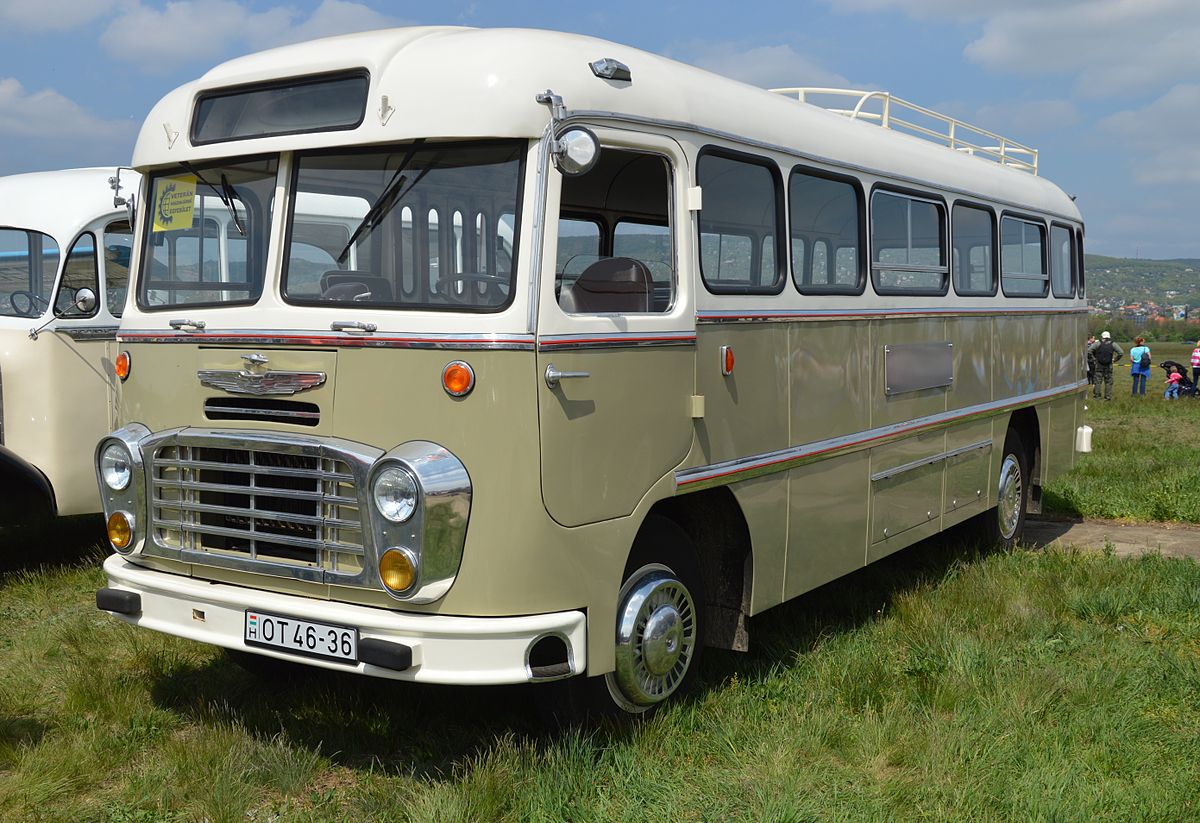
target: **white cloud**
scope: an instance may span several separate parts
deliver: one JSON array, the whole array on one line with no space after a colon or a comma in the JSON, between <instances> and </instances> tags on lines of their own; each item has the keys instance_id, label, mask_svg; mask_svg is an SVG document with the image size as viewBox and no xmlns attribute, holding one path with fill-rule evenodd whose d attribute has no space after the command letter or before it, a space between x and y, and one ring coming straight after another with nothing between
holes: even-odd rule
<instances>
[{"instance_id":1,"label":"white cloud","mask_svg":"<svg viewBox=\"0 0 1200 823\"><path fill-rule=\"evenodd\" d=\"M111 139L132 136L133 125L127 122L102 120L88 113L76 103L53 89L45 89L34 92L28 92L16 78L0 77L0 135L7 137L78 141L81 135L87 135L89 139Z\"/></svg>"},{"instance_id":2,"label":"white cloud","mask_svg":"<svg viewBox=\"0 0 1200 823\"><path fill-rule=\"evenodd\" d=\"M1050 133L1058 133L1081 123L1081 114L1073 102L1062 100L1035 100L1001 103L983 106L977 110L971 121L994 132L1020 140L1025 140L1032 136Z\"/></svg>"},{"instance_id":3,"label":"white cloud","mask_svg":"<svg viewBox=\"0 0 1200 823\"><path fill-rule=\"evenodd\" d=\"M725 76L765 88L799 86L848 87L849 81L839 74L823 67L810 58L797 52L789 45L751 46L740 43L693 41L670 49L670 56Z\"/></svg>"},{"instance_id":4,"label":"white cloud","mask_svg":"<svg viewBox=\"0 0 1200 823\"><path fill-rule=\"evenodd\" d=\"M59 31L75 28L93 20L108 12L115 4L117 0L0 0L0 23L20 29L38 31Z\"/></svg>"},{"instance_id":5,"label":"white cloud","mask_svg":"<svg viewBox=\"0 0 1200 823\"><path fill-rule=\"evenodd\" d=\"M248 3L231 0L174 0L158 10L136 2L115 17L101 36L101 43L112 56L151 69L171 70L188 63L219 59L239 50L246 52L333 35L397 25L401 22L360 3L347 0L325 0L307 17L290 6L274 6L261 11L253 11Z\"/></svg>"},{"instance_id":6,"label":"white cloud","mask_svg":"<svg viewBox=\"0 0 1200 823\"><path fill-rule=\"evenodd\" d=\"M1162 96L1143 108L1119 112L1100 121L1101 131L1112 135L1125 145L1113 148L1113 155L1128 159L1136 182L1146 185L1200 185L1200 117L1200 84L1190 83L1175 86Z\"/></svg>"}]
</instances>

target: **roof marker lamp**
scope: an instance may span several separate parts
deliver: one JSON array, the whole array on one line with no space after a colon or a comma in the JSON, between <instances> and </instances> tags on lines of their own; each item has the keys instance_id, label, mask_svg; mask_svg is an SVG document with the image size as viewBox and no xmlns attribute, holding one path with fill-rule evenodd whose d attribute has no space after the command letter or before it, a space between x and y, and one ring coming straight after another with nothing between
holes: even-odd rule
<instances>
[{"instance_id":1,"label":"roof marker lamp","mask_svg":"<svg viewBox=\"0 0 1200 823\"><path fill-rule=\"evenodd\" d=\"M597 136L587 128L579 127L570 127L551 143L551 151L556 168L565 176L572 177L582 175L591 170L599 159L600 145Z\"/></svg>"},{"instance_id":2,"label":"roof marker lamp","mask_svg":"<svg viewBox=\"0 0 1200 823\"><path fill-rule=\"evenodd\" d=\"M128 451L123 445L113 442L104 449L100 459L100 472L106 486L114 491L120 491L125 489L129 486L132 475L132 461Z\"/></svg>"},{"instance_id":3,"label":"roof marker lamp","mask_svg":"<svg viewBox=\"0 0 1200 823\"><path fill-rule=\"evenodd\" d=\"M416 481L410 472L398 466L392 466L382 470L376 475L372 489L375 507L384 518L394 523L403 523L410 519L417 508L419 492Z\"/></svg>"}]
</instances>

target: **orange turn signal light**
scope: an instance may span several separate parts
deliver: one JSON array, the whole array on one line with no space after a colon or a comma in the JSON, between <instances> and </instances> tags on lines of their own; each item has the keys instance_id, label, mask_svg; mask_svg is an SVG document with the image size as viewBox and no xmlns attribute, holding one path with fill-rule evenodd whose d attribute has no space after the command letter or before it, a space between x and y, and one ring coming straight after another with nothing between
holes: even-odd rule
<instances>
[{"instance_id":1,"label":"orange turn signal light","mask_svg":"<svg viewBox=\"0 0 1200 823\"><path fill-rule=\"evenodd\" d=\"M113 547L119 550L123 550L129 547L132 541L133 533L131 517L124 512L115 512L107 519L107 535Z\"/></svg>"},{"instance_id":2,"label":"orange turn signal light","mask_svg":"<svg viewBox=\"0 0 1200 823\"><path fill-rule=\"evenodd\" d=\"M379 571L381 580L387 588L395 592L403 592L412 587L416 580L417 570L408 553L392 548L383 553L379 561Z\"/></svg>"},{"instance_id":3,"label":"orange turn signal light","mask_svg":"<svg viewBox=\"0 0 1200 823\"><path fill-rule=\"evenodd\" d=\"M131 355L126 351L121 351L115 359L114 370L116 375L121 381L125 381L129 376L131 368Z\"/></svg>"},{"instance_id":4,"label":"orange turn signal light","mask_svg":"<svg viewBox=\"0 0 1200 823\"><path fill-rule=\"evenodd\" d=\"M472 391L475 383L475 376L472 367L464 361L459 360L449 363L442 372L442 381L444 389L448 394L454 397L464 397Z\"/></svg>"},{"instance_id":5,"label":"orange turn signal light","mask_svg":"<svg viewBox=\"0 0 1200 823\"><path fill-rule=\"evenodd\" d=\"M720 351L721 373L726 376L731 375L734 369L735 359L732 346L721 346Z\"/></svg>"}]
</instances>

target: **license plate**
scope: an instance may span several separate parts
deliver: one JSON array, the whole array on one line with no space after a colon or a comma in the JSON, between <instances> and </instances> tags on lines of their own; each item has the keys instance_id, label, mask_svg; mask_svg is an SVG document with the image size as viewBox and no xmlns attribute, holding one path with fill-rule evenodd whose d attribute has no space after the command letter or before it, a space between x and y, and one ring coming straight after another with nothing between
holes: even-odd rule
<instances>
[{"instance_id":1,"label":"license plate","mask_svg":"<svg viewBox=\"0 0 1200 823\"><path fill-rule=\"evenodd\" d=\"M245 644L279 650L352 664L357 663L357 629L348 627L314 622L247 609L245 613L244 638Z\"/></svg>"}]
</instances>

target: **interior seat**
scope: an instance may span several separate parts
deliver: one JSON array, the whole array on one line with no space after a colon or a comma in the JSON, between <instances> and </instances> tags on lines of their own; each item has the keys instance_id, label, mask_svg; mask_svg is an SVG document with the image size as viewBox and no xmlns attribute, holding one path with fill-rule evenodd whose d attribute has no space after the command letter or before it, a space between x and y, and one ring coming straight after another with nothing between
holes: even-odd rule
<instances>
[{"instance_id":1,"label":"interior seat","mask_svg":"<svg viewBox=\"0 0 1200 823\"><path fill-rule=\"evenodd\" d=\"M627 257L615 257L602 259L588 266L574 283L562 290L560 305L566 313L645 313L651 311L653 288L649 269L643 262Z\"/></svg>"}]
</instances>

